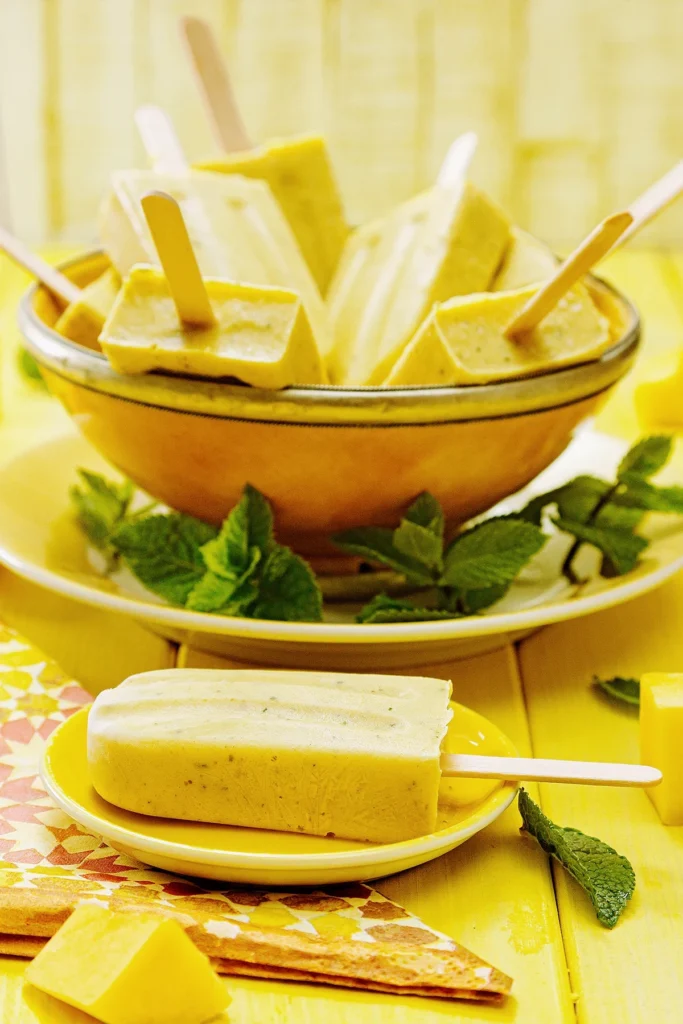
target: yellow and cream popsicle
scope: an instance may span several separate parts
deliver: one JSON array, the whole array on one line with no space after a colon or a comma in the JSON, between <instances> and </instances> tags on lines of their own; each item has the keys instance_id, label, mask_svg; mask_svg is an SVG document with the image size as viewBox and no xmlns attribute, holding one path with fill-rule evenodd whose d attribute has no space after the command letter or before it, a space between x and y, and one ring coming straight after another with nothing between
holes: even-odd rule
<instances>
[{"instance_id":1,"label":"yellow and cream popsicle","mask_svg":"<svg viewBox=\"0 0 683 1024\"><path fill-rule=\"evenodd\" d=\"M436 827L441 747L450 719L450 682L430 678L256 670L186 670L144 672L99 695L91 709L88 726L88 758L93 786L104 799L129 810L149 815L340 837L382 843L393 842L431 833Z\"/></svg>"},{"instance_id":2,"label":"yellow and cream popsicle","mask_svg":"<svg viewBox=\"0 0 683 1024\"><path fill-rule=\"evenodd\" d=\"M512 291L549 279L557 269L558 261L549 247L533 236L513 225L511 232L511 239L503 260L491 284L491 291Z\"/></svg>"},{"instance_id":3,"label":"yellow and cream popsicle","mask_svg":"<svg viewBox=\"0 0 683 1024\"><path fill-rule=\"evenodd\" d=\"M198 164L200 169L261 179L267 182L287 219L321 293L325 294L337 264L349 230L325 139L318 135L304 135L272 140L260 146L253 146L245 129L235 100L226 65L210 26L199 17L181 18L181 29L215 133L224 153L220 158Z\"/></svg>"},{"instance_id":4,"label":"yellow and cream popsicle","mask_svg":"<svg viewBox=\"0 0 683 1024\"><path fill-rule=\"evenodd\" d=\"M99 336L106 320L113 306L121 285L121 280L115 268L111 267L82 289L79 297L68 305L55 324L55 330L72 341L92 349L97 349Z\"/></svg>"},{"instance_id":5,"label":"yellow and cream popsicle","mask_svg":"<svg viewBox=\"0 0 683 1024\"><path fill-rule=\"evenodd\" d=\"M298 292L305 308L319 348L323 354L329 349L330 336L326 309L290 228L268 188L263 182L240 177L196 171L174 175L162 175L152 171L116 171L112 177L112 189L102 209L100 227L102 242L118 272L124 278L137 263L158 264L157 253L140 204L143 196L154 190L162 190L170 194L180 205L202 273L207 278L225 278L235 282L282 287Z\"/></svg>"},{"instance_id":6,"label":"yellow and cream popsicle","mask_svg":"<svg viewBox=\"0 0 683 1024\"><path fill-rule=\"evenodd\" d=\"M447 188L437 185L433 189L410 200L388 216L360 228L349 238L327 299L334 339L329 365L333 383L373 385L384 383L414 332L434 304L458 295L487 289L509 241L509 222L501 210L482 191L464 181Z\"/></svg>"}]
</instances>

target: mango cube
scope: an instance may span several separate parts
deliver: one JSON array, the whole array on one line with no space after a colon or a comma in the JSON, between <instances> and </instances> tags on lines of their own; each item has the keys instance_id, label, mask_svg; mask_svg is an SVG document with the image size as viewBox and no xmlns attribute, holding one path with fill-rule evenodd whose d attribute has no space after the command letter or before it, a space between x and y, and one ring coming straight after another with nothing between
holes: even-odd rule
<instances>
[{"instance_id":1,"label":"mango cube","mask_svg":"<svg viewBox=\"0 0 683 1024\"><path fill-rule=\"evenodd\" d=\"M81 904L26 969L26 979L37 988L109 1024L200 1024L217 1016L230 1003L227 991L213 970L207 957L199 951L177 921L152 913L113 912L99 905Z\"/></svg>"},{"instance_id":2,"label":"mango cube","mask_svg":"<svg viewBox=\"0 0 683 1024\"><path fill-rule=\"evenodd\" d=\"M683 356L680 356L677 365L669 375L659 379L644 382L636 389L635 402L639 416L645 425L659 429L679 431L683 431Z\"/></svg>"},{"instance_id":3,"label":"mango cube","mask_svg":"<svg viewBox=\"0 0 683 1024\"><path fill-rule=\"evenodd\" d=\"M683 825L683 673L647 673L641 677L640 734L642 763L659 768L664 775L661 784L646 790L664 825Z\"/></svg>"},{"instance_id":4,"label":"mango cube","mask_svg":"<svg viewBox=\"0 0 683 1024\"><path fill-rule=\"evenodd\" d=\"M120 278L115 268L111 267L84 288L79 300L68 305L55 324L55 330L67 338L81 345L95 350L99 348L98 339L107 317L113 306L121 284Z\"/></svg>"},{"instance_id":5,"label":"mango cube","mask_svg":"<svg viewBox=\"0 0 683 1024\"><path fill-rule=\"evenodd\" d=\"M278 389L295 384L317 384L325 382L323 365L303 306L297 293L285 288L241 284L223 280L207 279L206 286L217 323L207 328L181 324L163 273L152 266L136 266L132 270L102 331L99 343L114 369L122 374L137 374L160 370L186 375L213 377L232 377L256 387Z\"/></svg>"}]
</instances>

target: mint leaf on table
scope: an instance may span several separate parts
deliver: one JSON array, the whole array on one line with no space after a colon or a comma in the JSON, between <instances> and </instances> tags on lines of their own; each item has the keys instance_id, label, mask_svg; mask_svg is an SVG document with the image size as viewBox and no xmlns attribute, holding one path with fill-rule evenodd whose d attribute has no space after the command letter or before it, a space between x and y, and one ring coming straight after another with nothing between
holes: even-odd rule
<instances>
[{"instance_id":1,"label":"mint leaf on table","mask_svg":"<svg viewBox=\"0 0 683 1024\"><path fill-rule=\"evenodd\" d=\"M174 604L184 605L193 589L208 570L202 554L202 547L217 536L217 531L214 527L180 513L171 513L167 515L154 515L121 525L112 535L111 542L134 574L149 590Z\"/></svg>"},{"instance_id":2,"label":"mint leaf on table","mask_svg":"<svg viewBox=\"0 0 683 1024\"><path fill-rule=\"evenodd\" d=\"M628 860L599 839L588 836L576 829L557 826L545 816L523 788L519 791L518 806L523 822L523 829L536 838L545 852L553 856L586 891L596 911L598 920L607 928L614 928L635 889L635 874Z\"/></svg>"},{"instance_id":3,"label":"mint leaf on table","mask_svg":"<svg viewBox=\"0 0 683 1024\"><path fill-rule=\"evenodd\" d=\"M603 553L602 576L622 575L634 569L638 563L640 555L649 545L648 540L627 530L575 522L563 519L556 519L554 524L560 529L573 535L579 543L587 543L599 549Z\"/></svg>"},{"instance_id":4,"label":"mint leaf on table","mask_svg":"<svg viewBox=\"0 0 683 1024\"><path fill-rule=\"evenodd\" d=\"M124 519L128 513L134 490L132 483L128 481L118 483L107 481L102 475L79 468L78 473L81 479L81 485L71 486L69 494L76 513L77 520L88 539L97 549L111 554L110 542L111 534Z\"/></svg>"},{"instance_id":5,"label":"mint leaf on table","mask_svg":"<svg viewBox=\"0 0 683 1024\"><path fill-rule=\"evenodd\" d=\"M250 612L251 617L272 620L307 621L322 621L322 594L313 572L307 562L286 547L275 545L262 563L258 579L256 600Z\"/></svg>"},{"instance_id":6,"label":"mint leaf on table","mask_svg":"<svg viewBox=\"0 0 683 1024\"><path fill-rule=\"evenodd\" d=\"M672 437L668 435L653 435L640 440L626 453L617 470L617 479L621 482L626 475L636 475L646 479L658 472L667 462L671 454L673 443Z\"/></svg>"},{"instance_id":7,"label":"mint leaf on table","mask_svg":"<svg viewBox=\"0 0 683 1024\"><path fill-rule=\"evenodd\" d=\"M594 675L593 680L593 685L612 698L633 706L640 706L640 682L637 678L616 676L605 680Z\"/></svg>"},{"instance_id":8,"label":"mint leaf on table","mask_svg":"<svg viewBox=\"0 0 683 1024\"><path fill-rule=\"evenodd\" d=\"M356 616L356 622L369 624L374 623L407 622L441 620L457 617L452 611L445 609L435 609L416 606L410 601L393 598L385 594L378 594Z\"/></svg>"},{"instance_id":9,"label":"mint leaf on table","mask_svg":"<svg viewBox=\"0 0 683 1024\"><path fill-rule=\"evenodd\" d=\"M547 539L540 529L532 523L520 519L504 517L485 521L457 536L448 547L444 561L444 569L440 584L456 588L459 592L478 591L494 587L498 588L509 585L528 561L542 548Z\"/></svg>"}]
</instances>

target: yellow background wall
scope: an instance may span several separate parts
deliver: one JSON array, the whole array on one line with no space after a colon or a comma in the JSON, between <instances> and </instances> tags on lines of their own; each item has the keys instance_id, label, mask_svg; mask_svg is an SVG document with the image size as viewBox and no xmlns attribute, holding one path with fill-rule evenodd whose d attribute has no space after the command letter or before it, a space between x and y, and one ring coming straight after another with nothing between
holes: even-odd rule
<instances>
[{"instance_id":1,"label":"yellow background wall","mask_svg":"<svg viewBox=\"0 0 683 1024\"><path fill-rule=\"evenodd\" d=\"M189 11L208 18L218 30L250 131L256 138L318 128L328 135L352 219L359 221L380 212L428 183L454 134L474 127L482 138L473 177L493 192L525 226L559 246L570 244L611 207L629 202L650 181L683 156L683 0L193 0L0 0L0 95L6 183L0 182L0 216L9 196L13 226L27 238L92 239L93 218L110 169L143 161L131 115L136 105L149 100L165 104L174 117L190 157L200 157L216 151L178 39L176 17ZM641 241L673 246L683 242L683 204L643 235Z\"/></svg>"}]
</instances>

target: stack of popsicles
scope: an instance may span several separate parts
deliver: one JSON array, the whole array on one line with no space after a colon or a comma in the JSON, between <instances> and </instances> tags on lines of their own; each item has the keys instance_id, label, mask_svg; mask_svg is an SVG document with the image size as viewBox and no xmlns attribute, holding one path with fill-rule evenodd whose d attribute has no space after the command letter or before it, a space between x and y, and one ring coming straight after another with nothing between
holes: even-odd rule
<instances>
[{"instance_id":1,"label":"stack of popsicles","mask_svg":"<svg viewBox=\"0 0 683 1024\"><path fill-rule=\"evenodd\" d=\"M116 371L129 374L159 370L191 376L233 378L255 387L280 388L292 385L390 386L479 384L537 373L552 367L596 359L612 343L614 333L578 273L562 275L549 248L512 225L494 201L467 179L475 141L470 134L455 142L434 186L372 223L349 230L326 144L320 136L302 136L251 147L233 97L227 73L207 25L187 17L182 27L224 155L190 169L176 141L166 162L152 139L153 170L116 171L101 212L100 237L112 267L79 294L59 318L55 329L82 345L102 348ZM168 278L167 266L179 244L199 271L203 316L187 316ZM190 247L151 230L142 207L144 197L159 191L176 201ZM536 302L541 283L553 278L553 304ZM603 255L632 222L623 219L620 231L592 257ZM179 277L194 275L180 260ZM525 311L537 306L535 318Z\"/></svg>"}]
</instances>

